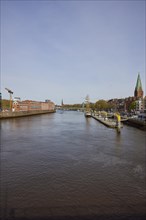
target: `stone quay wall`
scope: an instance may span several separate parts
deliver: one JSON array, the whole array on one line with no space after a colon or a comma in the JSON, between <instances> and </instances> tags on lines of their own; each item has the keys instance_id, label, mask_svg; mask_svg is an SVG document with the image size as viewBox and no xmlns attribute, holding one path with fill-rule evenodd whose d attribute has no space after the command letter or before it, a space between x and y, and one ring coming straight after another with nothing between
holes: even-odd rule
<instances>
[{"instance_id":1,"label":"stone quay wall","mask_svg":"<svg viewBox=\"0 0 146 220\"><path fill-rule=\"evenodd\" d=\"M56 111L54 110L36 110L32 111L32 110L30 111L26 111L12 112L0 112L0 119L4 119L13 118L21 117L30 116L44 114L53 113Z\"/></svg>"}]
</instances>

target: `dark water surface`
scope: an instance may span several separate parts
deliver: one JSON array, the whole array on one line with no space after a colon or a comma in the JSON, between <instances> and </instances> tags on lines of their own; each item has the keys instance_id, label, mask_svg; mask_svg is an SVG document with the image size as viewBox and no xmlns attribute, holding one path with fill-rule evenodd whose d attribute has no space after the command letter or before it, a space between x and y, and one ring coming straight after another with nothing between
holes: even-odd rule
<instances>
[{"instance_id":1,"label":"dark water surface","mask_svg":"<svg viewBox=\"0 0 146 220\"><path fill-rule=\"evenodd\" d=\"M11 219L26 217L37 219L39 217L52 217L56 218L68 216L77 216L76 220L83 216L92 216L92 219L100 219L99 216L112 216L111 220L116 216L134 216L139 216L134 219L142 219L146 213L146 145L145 132L135 128L124 125L120 135L113 129L108 128L91 118L86 119L82 112L65 112L61 114L58 112L51 114L5 120L1 120L1 203L2 219L10 218Z\"/></svg>"}]
</instances>

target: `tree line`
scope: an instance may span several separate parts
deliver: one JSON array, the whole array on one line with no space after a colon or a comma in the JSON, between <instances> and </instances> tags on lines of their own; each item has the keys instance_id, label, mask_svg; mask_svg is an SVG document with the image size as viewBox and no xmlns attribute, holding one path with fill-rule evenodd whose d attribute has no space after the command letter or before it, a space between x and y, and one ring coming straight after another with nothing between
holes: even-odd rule
<instances>
[{"instance_id":1,"label":"tree line","mask_svg":"<svg viewBox=\"0 0 146 220\"><path fill-rule=\"evenodd\" d=\"M108 111L115 110L117 107L115 103L111 103L105 100L101 99L94 103L90 103L90 106L91 110L96 111L94 110L99 111ZM87 104L83 103L78 104L80 103L76 104L63 104L62 108L67 109L71 109L75 110L79 109L83 109L87 106L85 105ZM10 101L5 99L2 99L1 102L2 109L10 109ZM128 110L129 111L131 111L135 109L136 107L136 102L134 101L129 105Z\"/></svg>"},{"instance_id":2,"label":"tree line","mask_svg":"<svg viewBox=\"0 0 146 220\"><path fill-rule=\"evenodd\" d=\"M97 111L114 111L119 110L118 107L119 106L115 103L112 103L102 99L100 100L99 100L94 103L90 103L90 109L94 111L96 110ZM82 103L80 104L64 104L62 107L62 108L67 109L72 109L76 110L78 109L82 109L86 108L86 103ZM136 109L136 103L134 100L133 103L132 101L130 105L129 105L127 110L130 112L135 109Z\"/></svg>"}]
</instances>

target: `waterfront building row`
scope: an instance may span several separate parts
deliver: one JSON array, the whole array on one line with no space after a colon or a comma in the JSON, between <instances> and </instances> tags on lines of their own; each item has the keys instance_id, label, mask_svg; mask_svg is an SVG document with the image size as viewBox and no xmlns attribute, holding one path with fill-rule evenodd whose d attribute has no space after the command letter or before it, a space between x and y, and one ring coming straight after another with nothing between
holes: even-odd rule
<instances>
[{"instance_id":1,"label":"waterfront building row","mask_svg":"<svg viewBox=\"0 0 146 220\"><path fill-rule=\"evenodd\" d=\"M55 105L52 101L48 100L44 102L39 101L27 100L23 101L15 100L14 99L12 107L12 111L27 111L42 110L53 110L55 109Z\"/></svg>"},{"instance_id":2,"label":"waterfront building row","mask_svg":"<svg viewBox=\"0 0 146 220\"><path fill-rule=\"evenodd\" d=\"M121 99L116 99L118 98L114 99L108 100L108 103L113 105L116 106L116 109L121 112L124 111L124 112L131 111L135 111L135 113L142 112L146 112L146 96L144 97L143 98L144 94L142 87L141 79L140 78L140 74L138 74L137 80L134 92L134 96Z\"/></svg>"},{"instance_id":3,"label":"waterfront building row","mask_svg":"<svg viewBox=\"0 0 146 220\"><path fill-rule=\"evenodd\" d=\"M121 99L116 99L118 98L108 100L108 103L114 106L115 106L116 110L120 112L130 112L128 111L142 112L146 111L146 95L144 98L140 98L138 99L135 97L129 97ZM133 104L133 109L132 106L132 102Z\"/></svg>"}]
</instances>

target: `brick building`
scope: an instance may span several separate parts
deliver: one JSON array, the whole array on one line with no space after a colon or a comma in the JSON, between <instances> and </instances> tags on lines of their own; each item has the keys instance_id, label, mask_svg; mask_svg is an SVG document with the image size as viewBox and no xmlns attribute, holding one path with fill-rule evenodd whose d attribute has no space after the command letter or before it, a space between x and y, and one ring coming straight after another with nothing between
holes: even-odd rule
<instances>
[{"instance_id":1,"label":"brick building","mask_svg":"<svg viewBox=\"0 0 146 220\"><path fill-rule=\"evenodd\" d=\"M16 111L27 111L42 110L54 110L55 108L55 104L52 102L47 100L46 102L42 102L30 100L26 100L24 101L14 101L13 104L13 110Z\"/></svg>"},{"instance_id":2,"label":"brick building","mask_svg":"<svg viewBox=\"0 0 146 220\"><path fill-rule=\"evenodd\" d=\"M144 111L145 108L146 110L146 98L143 98L143 92L142 85L140 77L140 76L139 72L138 75L137 80L134 92L134 96L125 98L123 99L112 99L107 102L115 107L113 109L114 111L125 112L131 111L130 110L131 106L135 101L135 111L138 112Z\"/></svg>"}]
</instances>

